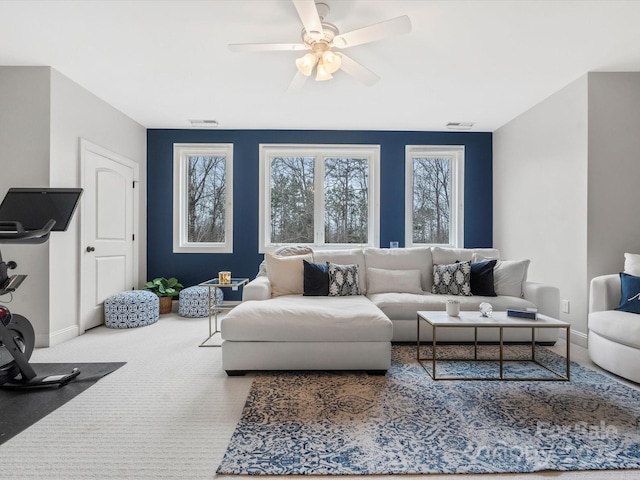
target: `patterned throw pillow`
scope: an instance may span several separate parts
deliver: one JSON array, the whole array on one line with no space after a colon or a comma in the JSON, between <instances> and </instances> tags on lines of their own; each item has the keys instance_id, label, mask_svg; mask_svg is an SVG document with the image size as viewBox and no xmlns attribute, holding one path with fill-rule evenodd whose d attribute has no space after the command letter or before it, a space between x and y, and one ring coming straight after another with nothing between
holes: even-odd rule
<instances>
[{"instance_id":1,"label":"patterned throw pillow","mask_svg":"<svg viewBox=\"0 0 640 480\"><path fill-rule=\"evenodd\" d=\"M327 262L329 277L329 296L341 296L360 295L359 283L358 264L346 265L340 265L329 262Z\"/></svg>"},{"instance_id":2,"label":"patterned throw pillow","mask_svg":"<svg viewBox=\"0 0 640 480\"><path fill-rule=\"evenodd\" d=\"M467 261L458 263L443 265L434 265L433 270L433 284L432 293L437 294L448 294L453 295L468 296L472 295L470 282L471 268L471 262Z\"/></svg>"}]
</instances>

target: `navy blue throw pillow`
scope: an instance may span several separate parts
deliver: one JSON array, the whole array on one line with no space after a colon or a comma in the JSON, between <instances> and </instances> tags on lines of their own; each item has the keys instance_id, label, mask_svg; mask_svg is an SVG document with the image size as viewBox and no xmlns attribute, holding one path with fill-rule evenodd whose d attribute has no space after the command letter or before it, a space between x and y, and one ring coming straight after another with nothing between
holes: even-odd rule
<instances>
[{"instance_id":1,"label":"navy blue throw pillow","mask_svg":"<svg viewBox=\"0 0 640 480\"><path fill-rule=\"evenodd\" d=\"M472 295L477 296L497 296L494 286L494 270L497 260L491 260L472 264L471 265L471 278L470 282Z\"/></svg>"},{"instance_id":2,"label":"navy blue throw pillow","mask_svg":"<svg viewBox=\"0 0 640 480\"><path fill-rule=\"evenodd\" d=\"M303 296L328 296L329 292L329 280L328 267L326 264L316 263L311 263L303 259L304 267L304 273Z\"/></svg>"},{"instance_id":3,"label":"navy blue throw pillow","mask_svg":"<svg viewBox=\"0 0 640 480\"><path fill-rule=\"evenodd\" d=\"M621 286L621 299L617 310L633 313L640 314L640 277L620 272Z\"/></svg>"}]
</instances>

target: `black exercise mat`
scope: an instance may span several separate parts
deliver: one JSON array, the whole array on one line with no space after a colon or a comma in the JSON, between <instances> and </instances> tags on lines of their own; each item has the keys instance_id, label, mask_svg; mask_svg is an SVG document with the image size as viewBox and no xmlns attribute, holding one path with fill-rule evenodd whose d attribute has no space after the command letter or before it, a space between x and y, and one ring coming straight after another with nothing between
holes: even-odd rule
<instances>
[{"instance_id":1,"label":"black exercise mat","mask_svg":"<svg viewBox=\"0 0 640 480\"><path fill-rule=\"evenodd\" d=\"M67 385L59 387L55 386L51 387L22 389L4 388L0 387L0 445L46 416L90 387L103 377L123 366L127 362L115 362L111 363L33 363L32 365L38 376L49 375L68 374L75 368L79 369L81 373Z\"/></svg>"}]
</instances>

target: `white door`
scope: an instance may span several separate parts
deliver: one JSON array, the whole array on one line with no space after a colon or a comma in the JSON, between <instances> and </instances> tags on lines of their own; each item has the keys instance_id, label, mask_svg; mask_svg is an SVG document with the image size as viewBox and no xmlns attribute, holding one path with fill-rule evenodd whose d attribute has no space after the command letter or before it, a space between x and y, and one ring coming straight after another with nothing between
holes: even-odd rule
<instances>
[{"instance_id":1,"label":"white door","mask_svg":"<svg viewBox=\"0 0 640 480\"><path fill-rule=\"evenodd\" d=\"M83 241L81 246L83 255L81 289L81 333L88 329L104 323L103 304L104 300L114 294L133 289L136 268L135 264L134 241L135 213L134 190L137 173L135 163L114 153L83 140L81 144L81 159L83 167L83 184L82 233Z\"/></svg>"}]
</instances>

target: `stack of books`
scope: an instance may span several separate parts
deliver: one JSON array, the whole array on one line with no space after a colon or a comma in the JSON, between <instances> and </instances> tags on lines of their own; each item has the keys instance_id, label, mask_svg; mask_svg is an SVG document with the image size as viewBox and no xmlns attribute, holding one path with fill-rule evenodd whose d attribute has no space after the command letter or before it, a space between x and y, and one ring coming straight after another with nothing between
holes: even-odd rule
<instances>
[{"instance_id":1,"label":"stack of books","mask_svg":"<svg viewBox=\"0 0 640 480\"><path fill-rule=\"evenodd\" d=\"M507 317L515 317L536 320L537 318L537 310L521 309L507 309Z\"/></svg>"}]
</instances>

